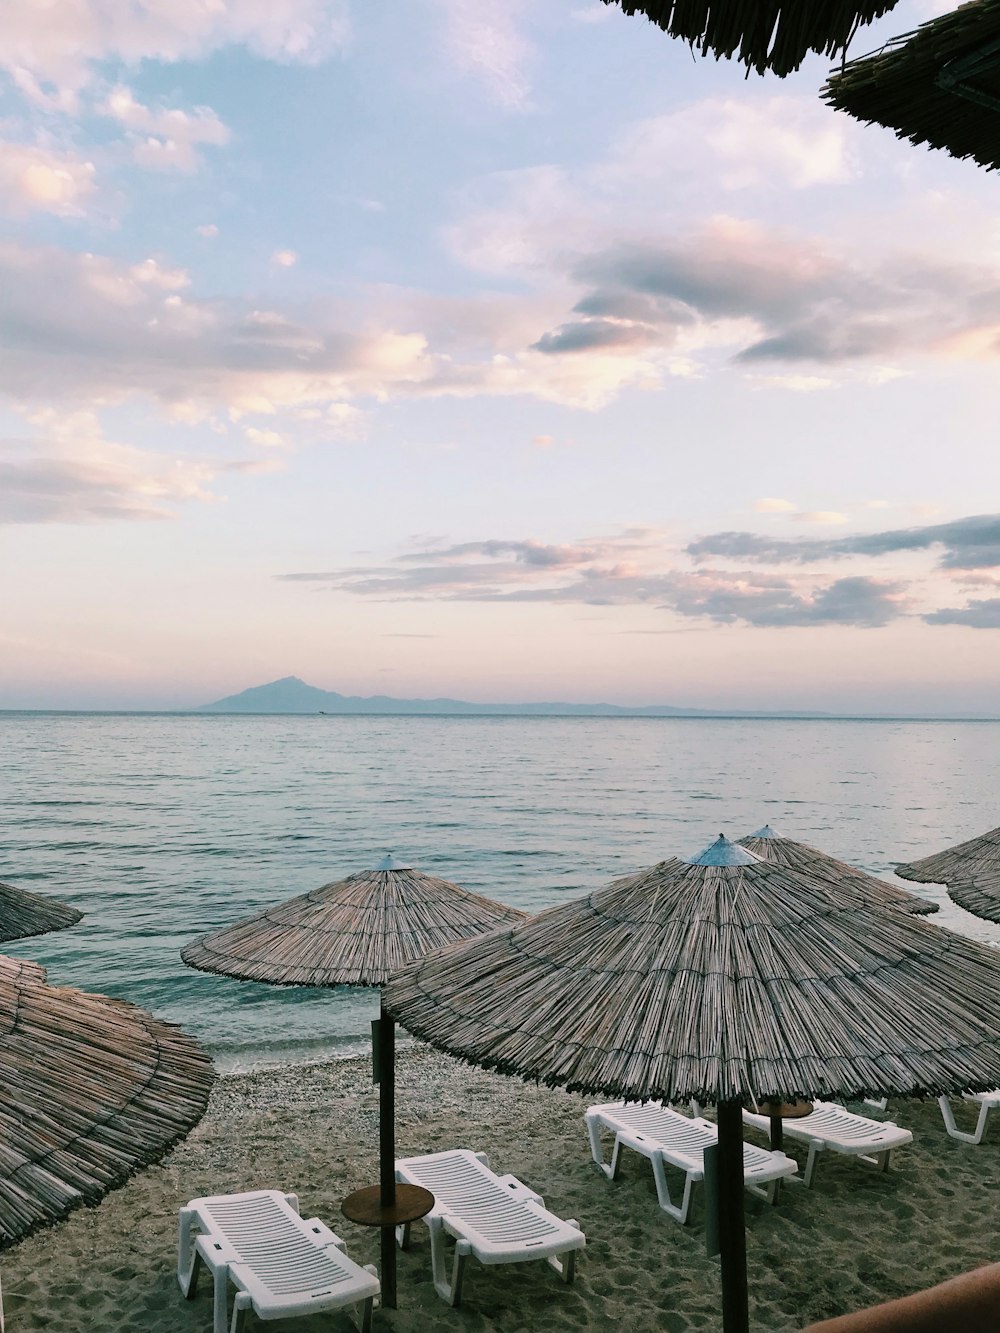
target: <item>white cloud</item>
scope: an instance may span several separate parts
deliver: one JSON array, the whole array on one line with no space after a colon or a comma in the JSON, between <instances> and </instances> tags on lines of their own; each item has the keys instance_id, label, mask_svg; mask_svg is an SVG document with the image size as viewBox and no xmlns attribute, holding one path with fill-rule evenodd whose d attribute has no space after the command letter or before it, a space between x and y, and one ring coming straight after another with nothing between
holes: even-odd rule
<instances>
[{"instance_id":1,"label":"white cloud","mask_svg":"<svg viewBox=\"0 0 1000 1333\"><path fill-rule=\"evenodd\" d=\"M27 415L37 434L31 439L0 440L0 524L53 522L84 523L118 519L159 519L171 517L178 503L212 500L208 485L226 465L202 459L197 460L158 454L106 439L95 415L87 411L62 413L48 407Z\"/></svg>"},{"instance_id":2,"label":"white cloud","mask_svg":"<svg viewBox=\"0 0 1000 1333\"><path fill-rule=\"evenodd\" d=\"M204 224L196 227L197 234L207 239L215 239L219 234L219 229L217 225L213 224Z\"/></svg>"},{"instance_id":3,"label":"white cloud","mask_svg":"<svg viewBox=\"0 0 1000 1333\"><path fill-rule=\"evenodd\" d=\"M702 99L669 114L641 121L625 136L609 160L598 170L610 178L646 179L656 183L669 174L676 189L677 177L701 178L710 163L713 186L729 191L782 187L795 189L846 183L858 173L849 145L859 135L859 128L815 99L786 94L768 96L750 92L738 99Z\"/></svg>"},{"instance_id":4,"label":"white cloud","mask_svg":"<svg viewBox=\"0 0 1000 1333\"><path fill-rule=\"evenodd\" d=\"M284 435L275 430L252 427L247 427L244 432L245 436L253 444L267 448L281 449L289 447Z\"/></svg>"},{"instance_id":5,"label":"white cloud","mask_svg":"<svg viewBox=\"0 0 1000 1333\"><path fill-rule=\"evenodd\" d=\"M787 513L796 511L797 506L788 500L774 497L764 497L755 502L754 509L761 513Z\"/></svg>"},{"instance_id":6,"label":"white cloud","mask_svg":"<svg viewBox=\"0 0 1000 1333\"><path fill-rule=\"evenodd\" d=\"M793 374L763 375L749 375L745 377L749 383L759 386L782 389L798 393L809 393L819 391L833 387L838 381L829 376Z\"/></svg>"},{"instance_id":7,"label":"white cloud","mask_svg":"<svg viewBox=\"0 0 1000 1333\"><path fill-rule=\"evenodd\" d=\"M115 87L97 110L118 122L125 130L131 143L134 160L141 165L157 170L174 170L189 172L196 169L200 161L199 149L204 146L220 147L228 142L230 132L210 107L198 107L190 112L174 108L153 109L137 101L126 86Z\"/></svg>"},{"instance_id":8,"label":"white cloud","mask_svg":"<svg viewBox=\"0 0 1000 1333\"><path fill-rule=\"evenodd\" d=\"M0 207L9 213L47 212L65 216L79 215L95 189L96 171L93 163L74 154L45 147L0 141Z\"/></svg>"},{"instance_id":9,"label":"white cloud","mask_svg":"<svg viewBox=\"0 0 1000 1333\"><path fill-rule=\"evenodd\" d=\"M278 267L291 268L297 264L299 256L294 250L286 249L282 249L274 252L271 256L271 263Z\"/></svg>"},{"instance_id":10,"label":"white cloud","mask_svg":"<svg viewBox=\"0 0 1000 1333\"><path fill-rule=\"evenodd\" d=\"M505 0L504 5L488 5L479 0L435 0L445 20L445 41L448 54L460 70L479 79L494 100L510 109L523 109L529 101L530 86L527 71L534 50L521 32L521 21L529 8L528 0Z\"/></svg>"},{"instance_id":11,"label":"white cloud","mask_svg":"<svg viewBox=\"0 0 1000 1333\"><path fill-rule=\"evenodd\" d=\"M21 88L55 100L89 83L99 62L114 61L135 65L144 60L172 61L201 58L216 50L240 44L263 58L287 62L316 63L347 43L350 34L347 0L235 0L212 4L201 0L49 0L43 4L13 3L0 6L0 66L18 75Z\"/></svg>"}]
</instances>

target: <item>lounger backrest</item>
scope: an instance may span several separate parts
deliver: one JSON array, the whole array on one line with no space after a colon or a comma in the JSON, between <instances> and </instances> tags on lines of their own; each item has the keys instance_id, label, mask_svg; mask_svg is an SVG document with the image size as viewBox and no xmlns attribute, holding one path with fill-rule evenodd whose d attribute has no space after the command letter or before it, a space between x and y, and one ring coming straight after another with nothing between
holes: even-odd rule
<instances>
[{"instance_id":1,"label":"lounger backrest","mask_svg":"<svg viewBox=\"0 0 1000 1333\"><path fill-rule=\"evenodd\" d=\"M894 1123L880 1122L856 1114L834 1104L815 1102L813 1114L804 1118L801 1124L804 1131L826 1136L844 1144L857 1143L867 1145L877 1143L880 1139L897 1135L899 1130Z\"/></svg>"},{"instance_id":2,"label":"lounger backrest","mask_svg":"<svg viewBox=\"0 0 1000 1333\"><path fill-rule=\"evenodd\" d=\"M409 1180L430 1190L435 1196L436 1206L452 1213L489 1243L533 1245L541 1243L565 1228L565 1224L549 1216L541 1205L517 1195L512 1188L468 1150L456 1150L398 1163Z\"/></svg>"},{"instance_id":3,"label":"lounger backrest","mask_svg":"<svg viewBox=\"0 0 1000 1333\"><path fill-rule=\"evenodd\" d=\"M701 1165L705 1149L717 1141L717 1130L703 1121L692 1119L654 1102L631 1103L616 1107L609 1117L631 1130L645 1135L667 1146L676 1153L692 1159Z\"/></svg>"},{"instance_id":4,"label":"lounger backrest","mask_svg":"<svg viewBox=\"0 0 1000 1333\"><path fill-rule=\"evenodd\" d=\"M332 1293L344 1284L355 1281L359 1270L353 1262L333 1247L320 1248L303 1235L303 1222L281 1195L263 1192L198 1201L200 1215L211 1222L214 1230L227 1241L258 1282L279 1297L309 1292L315 1295L328 1291Z\"/></svg>"}]
</instances>

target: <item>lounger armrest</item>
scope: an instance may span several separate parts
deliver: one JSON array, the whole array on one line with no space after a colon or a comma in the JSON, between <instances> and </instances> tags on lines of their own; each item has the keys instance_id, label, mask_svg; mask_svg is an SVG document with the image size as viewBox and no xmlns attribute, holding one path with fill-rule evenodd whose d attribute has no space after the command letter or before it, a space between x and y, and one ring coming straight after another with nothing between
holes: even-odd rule
<instances>
[{"instance_id":1,"label":"lounger armrest","mask_svg":"<svg viewBox=\"0 0 1000 1333\"><path fill-rule=\"evenodd\" d=\"M510 1190L512 1197L533 1201L545 1206L543 1197L522 1182L512 1174L507 1174L498 1178L499 1183Z\"/></svg>"},{"instance_id":2,"label":"lounger armrest","mask_svg":"<svg viewBox=\"0 0 1000 1333\"><path fill-rule=\"evenodd\" d=\"M225 1237L215 1232L207 1231L195 1236L195 1245L202 1258L212 1271L219 1266L240 1263L240 1255Z\"/></svg>"},{"instance_id":3,"label":"lounger armrest","mask_svg":"<svg viewBox=\"0 0 1000 1333\"><path fill-rule=\"evenodd\" d=\"M302 1225L315 1237L318 1244L324 1247L331 1245L346 1254L346 1244L330 1228L317 1217L304 1219Z\"/></svg>"}]
</instances>

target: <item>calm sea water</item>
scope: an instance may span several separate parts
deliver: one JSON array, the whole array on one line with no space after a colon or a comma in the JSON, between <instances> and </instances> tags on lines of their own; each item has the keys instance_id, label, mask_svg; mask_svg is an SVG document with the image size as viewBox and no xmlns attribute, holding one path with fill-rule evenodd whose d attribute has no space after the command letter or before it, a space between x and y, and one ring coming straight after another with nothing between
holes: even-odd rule
<instances>
[{"instance_id":1,"label":"calm sea water","mask_svg":"<svg viewBox=\"0 0 1000 1333\"><path fill-rule=\"evenodd\" d=\"M44 963L51 979L135 1001L199 1035L225 1068L321 1057L359 1045L377 1008L376 992L269 987L198 973L181 964L179 950L190 938L352 872L373 867L386 851L477 892L535 911L668 856L696 854L721 831L738 838L765 823L891 880L891 863L923 855L997 825L1000 778L1000 723L759 720L172 716L0 714L0 880L52 894L87 913L76 928L6 946L9 952ZM906 885L943 904L934 922L1000 944L1000 929L961 912L939 888Z\"/></svg>"}]
</instances>

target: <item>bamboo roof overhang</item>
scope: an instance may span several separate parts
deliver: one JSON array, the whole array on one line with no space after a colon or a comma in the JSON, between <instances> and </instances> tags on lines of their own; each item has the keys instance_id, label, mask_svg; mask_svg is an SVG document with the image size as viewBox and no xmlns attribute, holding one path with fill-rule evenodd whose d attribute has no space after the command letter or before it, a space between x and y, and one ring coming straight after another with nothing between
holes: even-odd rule
<instances>
[{"instance_id":1,"label":"bamboo roof overhang","mask_svg":"<svg viewBox=\"0 0 1000 1333\"><path fill-rule=\"evenodd\" d=\"M919 882L945 884L953 901L966 910L986 920L1000 923L1000 827L980 836L916 861L898 865L895 872L902 877Z\"/></svg>"},{"instance_id":2,"label":"bamboo roof overhang","mask_svg":"<svg viewBox=\"0 0 1000 1333\"><path fill-rule=\"evenodd\" d=\"M766 825L762 829L739 840L739 844L765 860L826 879L835 884L854 877L860 890L874 901L914 915L929 915L939 910L938 904L924 897L909 893L898 887L868 874L808 845L780 835Z\"/></svg>"},{"instance_id":3,"label":"bamboo roof overhang","mask_svg":"<svg viewBox=\"0 0 1000 1333\"><path fill-rule=\"evenodd\" d=\"M132 1004L45 983L45 970L34 963L0 956L0 1249L10 1246L37 1229L57 1221L77 1205L95 1203L143 1167L160 1159L203 1116L214 1077L210 1061L191 1037Z\"/></svg>"},{"instance_id":4,"label":"bamboo roof overhang","mask_svg":"<svg viewBox=\"0 0 1000 1333\"><path fill-rule=\"evenodd\" d=\"M671 859L517 925L413 963L388 982L382 1005L405 1028L441 1049L480 1066L599 1096L724 1102L821 1096L914 1095L1000 1087L1000 954L892 908L876 907L853 879L837 884L766 862L737 847L746 862L716 866Z\"/></svg>"},{"instance_id":5,"label":"bamboo roof overhang","mask_svg":"<svg viewBox=\"0 0 1000 1333\"><path fill-rule=\"evenodd\" d=\"M627 15L641 13L671 36L682 39L703 54L727 58L737 57L749 69L784 76L797 69L807 55L815 51L834 59L844 53L858 26L872 21L893 9L898 0L604 0L605 4L618 3Z\"/></svg>"},{"instance_id":6,"label":"bamboo roof overhang","mask_svg":"<svg viewBox=\"0 0 1000 1333\"><path fill-rule=\"evenodd\" d=\"M0 943L21 939L72 926L81 920L83 914L76 909L57 900L23 890L5 883L0 883Z\"/></svg>"},{"instance_id":7,"label":"bamboo roof overhang","mask_svg":"<svg viewBox=\"0 0 1000 1333\"><path fill-rule=\"evenodd\" d=\"M243 979L282 985L379 987L403 965L430 951L526 919L523 912L469 892L452 883L409 868L392 868L360 872L278 905L220 931L196 939L181 951L184 962L195 968Z\"/></svg>"},{"instance_id":8,"label":"bamboo roof overhang","mask_svg":"<svg viewBox=\"0 0 1000 1333\"><path fill-rule=\"evenodd\" d=\"M957 158L971 158L988 169L1000 168L1000 0L974 0L900 37L876 53L851 61L831 77L822 94L829 104L862 120L892 128L899 138L945 150Z\"/></svg>"}]
</instances>

